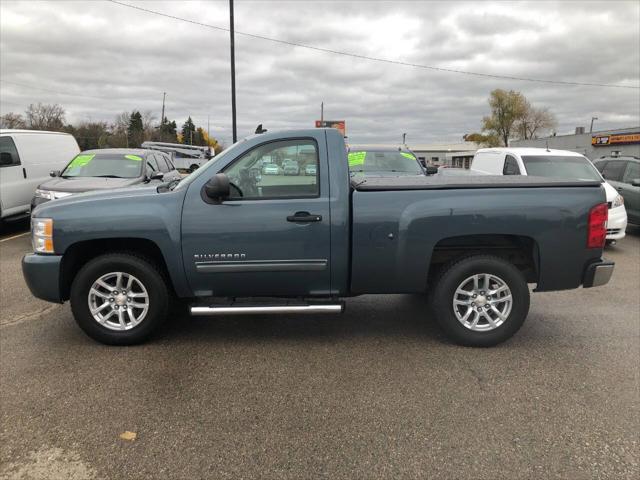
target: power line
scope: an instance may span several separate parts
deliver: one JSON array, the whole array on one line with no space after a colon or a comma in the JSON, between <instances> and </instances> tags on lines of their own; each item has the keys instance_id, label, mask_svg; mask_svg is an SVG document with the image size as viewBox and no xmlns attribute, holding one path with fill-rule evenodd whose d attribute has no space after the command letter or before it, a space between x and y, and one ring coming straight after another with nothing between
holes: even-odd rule
<instances>
[{"instance_id":1,"label":"power line","mask_svg":"<svg viewBox=\"0 0 640 480\"><path fill-rule=\"evenodd\" d=\"M552 80L484 73L440 67L375 57L360 54L341 51L299 43L235 30L235 34L257 39L333 54L383 63L405 66L450 73L455 73L487 78L492 78L532 82L571 86L585 86L613 88L640 89L640 86L607 84L599 83L577 82L557 80ZM129 4L115 0L105 0L111 3L168 18L196 25L221 31L230 32L229 28L222 27L204 23Z\"/></svg>"},{"instance_id":2,"label":"power line","mask_svg":"<svg viewBox=\"0 0 640 480\"><path fill-rule=\"evenodd\" d=\"M46 88L39 87L31 85L0 79L0 83L4 83L19 86L21 87L33 89L56 94L61 95L79 97L97 99L105 100L110 98L108 97L104 97L88 95L68 93L50 89Z\"/></svg>"}]
</instances>

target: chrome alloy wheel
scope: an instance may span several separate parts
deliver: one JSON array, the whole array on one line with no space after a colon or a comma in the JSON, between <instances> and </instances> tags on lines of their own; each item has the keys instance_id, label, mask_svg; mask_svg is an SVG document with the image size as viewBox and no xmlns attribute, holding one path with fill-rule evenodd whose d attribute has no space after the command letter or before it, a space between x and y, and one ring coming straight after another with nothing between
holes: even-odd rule
<instances>
[{"instance_id":1,"label":"chrome alloy wheel","mask_svg":"<svg viewBox=\"0 0 640 480\"><path fill-rule=\"evenodd\" d=\"M124 272L111 272L103 275L93 283L89 291L88 298L89 309L94 319L101 325L111 330L119 331L132 329L142 322L147 314L149 307L149 296L145 287L139 279L132 275Z\"/></svg>"},{"instance_id":2,"label":"chrome alloy wheel","mask_svg":"<svg viewBox=\"0 0 640 480\"><path fill-rule=\"evenodd\" d=\"M513 305L512 294L506 282L497 276L490 274L480 273L467 278L456 289L453 300L453 308L458 321L465 327L473 331L484 332L493 330L501 326L508 318Z\"/></svg>"}]
</instances>

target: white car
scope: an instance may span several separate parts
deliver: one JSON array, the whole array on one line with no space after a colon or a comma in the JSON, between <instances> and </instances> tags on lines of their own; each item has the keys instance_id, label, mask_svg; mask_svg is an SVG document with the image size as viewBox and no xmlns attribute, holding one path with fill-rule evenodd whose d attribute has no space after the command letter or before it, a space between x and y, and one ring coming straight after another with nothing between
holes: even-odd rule
<instances>
[{"instance_id":1,"label":"white car","mask_svg":"<svg viewBox=\"0 0 640 480\"><path fill-rule=\"evenodd\" d=\"M493 175L527 175L558 178L590 180L602 181L606 194L606 199L609 207L607 229L607 241L612 242L624 238L627 224L627 215L624 205L624 200L617 190L604 180L592 163L584 156L576 152L561 150L553 150L542 148L518 148L502 147L481 149L476 152L471 165L472 172Z\"/></svg>"},{"instance_id":2,"label":"white car","mask_svg":"<svg viewBox=\"0 0 640 480\"><path fill-rule=\"evenodd\" d=\"M61 170L81 151L73 135L59 132L24 130L2 129L0 133L0 220L6 220L17 219L28 215L32 198L37 187L50 177L52 171Z\"/></svg>"},{"instance_id":3,"label":"white car","mask_svg":"<svg viewBox=\"0 0 640 480\"><path fill-rule=\"evenodd\" d=\"M262 173L266 175L278 175L280 172L280 167L276 164L272 163L268 163L263 165L262 169Z\"/></svg>"}]
</instances>

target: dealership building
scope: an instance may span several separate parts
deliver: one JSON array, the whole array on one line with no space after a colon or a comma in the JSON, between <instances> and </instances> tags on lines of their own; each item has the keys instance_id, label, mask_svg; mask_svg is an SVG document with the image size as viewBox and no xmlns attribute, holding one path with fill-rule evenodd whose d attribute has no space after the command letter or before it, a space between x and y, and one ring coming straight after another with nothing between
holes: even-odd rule
<instances>
[{"instance_id":1,"label":"dealership building","mask_svg":"<svg viewBox=\"0 0 640 480\"><path fill-rule=\"evenodd\" d=\"M578 127L573 135L558 135L536 139L511 141L511 147L536 147L568 150L580 153L592 160L605 156L633 156L640 157L640 126L628 128L590 132L584 132L584 127Z\"/></svg>"},{"instance_id":2,"label":"dealership building","mask_svg":"<svg viewBox=\"0 0 640 480\"><path fill-rule=\"evenodd\" d=\"M469 168L470 163L477 149L482 147L473 142L463 142L465 143L445 144L434 144L430 145L422 144L413 144L408 146L411 151L417 156L419 160L427 165L440 166L444 165L463 168Z\"/></svg>"}]
</instances>

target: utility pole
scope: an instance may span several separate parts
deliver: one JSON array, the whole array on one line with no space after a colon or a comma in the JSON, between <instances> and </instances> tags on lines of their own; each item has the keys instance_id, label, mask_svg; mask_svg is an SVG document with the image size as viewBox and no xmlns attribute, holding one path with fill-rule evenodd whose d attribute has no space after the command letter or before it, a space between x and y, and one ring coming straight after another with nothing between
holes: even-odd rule
<instances>
[{"instance_id":1,"label":"utility pole","mask_svg":"<svg viewBox=\"0 0 640 480\"><path fill-rule=\"evenodd\" d=\"M323 115L324 107L323 102L321 102L321 113L320 117L321 125L322 126L323 119Z\"/></svg>"},{"instance_id":2,"label":"utility pole","mask_svg":"<svg viewBox=\"0 0 640 480\"><path fill-rule=\"evenodd\" d=\"M162 112L161 116L160 133L160 138L162 142L163 140L163 129L165 114L165 104L166 92L163 92Z\"/></svg>"},{"instance_id":3,"label":"utility pole","mask_svg":"<svg viewBox=\"0 0 640 480\"><path fill-rule=\"evenodd\" d=\"M236 109L236 102L235 79L235 54L234 31L234 0L229 0L230 24L230 49L231 71L232 109L232 127L233 143L237 143Z\"/></svg>"},{"instance_id":4,"label":"utility pole","mask_svg":"<svg viewBox=\"0 0 640 480\"><path fill-rule=\"evenodd\" d=\"M598 120L598 117L593 117L591 118L590 133L594 130L593 129L594 120Z\"/></svg>"},{"instance_id":5,"label":"utility pole","mask_svg":"<svg viewBox=\"0 0 640 480\"><path fill-rule=\"evenodd\" d=\"M404 133L402 135L402 143L405 147L406 145L406 135L408 134Z\"/></svg>"}]
</instances>

